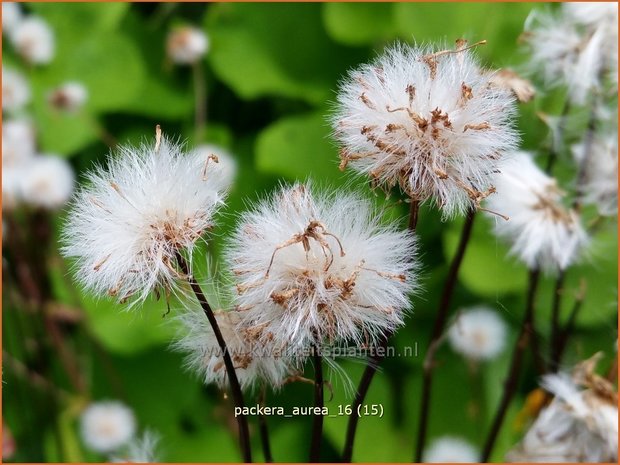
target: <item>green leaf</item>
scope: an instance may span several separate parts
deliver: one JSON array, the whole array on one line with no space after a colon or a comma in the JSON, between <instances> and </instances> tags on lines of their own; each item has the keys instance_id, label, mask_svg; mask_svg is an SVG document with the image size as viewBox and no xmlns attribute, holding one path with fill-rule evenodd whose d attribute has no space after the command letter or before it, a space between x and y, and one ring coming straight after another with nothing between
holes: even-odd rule
<instances>
[{"instance_id":1,"label":"green leaf","mask_svg":"<svg viewBox=\"0 0 620 465\"><path fill-rule=\"evenodd\" d=\"M331 91L340 75L351 65L363 58L358 51L344 48L330 41L322 26L320 5L307 3L249 4L220 3L212 5L207 14L206 30L212 41L208 60L216 75L244 99L252 99L268 95L277 95L301 99L314 104L321 103L332 96Z\"/></svg>"},{"instance_id":2,"label":"green leaf","mask_svg":"<svg viewBox=\"0 0 620 465\"><path fill-rule=\"evenodd\" d=\"M284 176L290 179L304 180L309 177L320 179L340 179L342 175L338 169L338 158L336 148L329 139L330 129L322 111L298 116L283 118L265 129L259 136L256 143L256 166L259 171Z\"/></svg>"},{"instance_id":3,"label":"green leaf","mask_svg":"<svg viewBox=\"0 0 620 465\"><path fill-rule=\"evenodd\" d=\"M323 7L323 18L326 29L331 38L346 45L360 45L373 44L390 39L396 36L397 31L393 16L393 4L389 3L325 3Z\"/></svg>"}]
</instances>

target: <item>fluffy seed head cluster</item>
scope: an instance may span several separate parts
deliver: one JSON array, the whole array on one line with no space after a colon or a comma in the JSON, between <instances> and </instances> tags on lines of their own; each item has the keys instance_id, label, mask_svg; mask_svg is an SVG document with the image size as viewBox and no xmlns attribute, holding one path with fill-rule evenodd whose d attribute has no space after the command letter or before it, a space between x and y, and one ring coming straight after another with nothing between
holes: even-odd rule
<instances>
[{"instance_id":1,"label":"fluffy seed head cluster","mask_svg":"<svg viewBox=\"0 0 620 465\"><path fill-rule=\"evenodd\" d=\"M168 55L173 62L179 64L191 64L196 62L206 54L209 48L209 40L206 34L201 30L197 28L189 26L183 26L171 31L167 40L167 51Z\"/></svg>"},{"instance_id":2,"label":"fluffy seed head cluster","mask_svg":"<svg viewBox=\"0 0 620 465\"><path fill-rule=\"evenodd\" d=\"M509 220L497 219L495 229L497 235L507 239L511 244L511 254L516 255L531 269L541 268L550 271L566 268L576 260L588 241L587 235L580 222L580 218L574 210L565 208L561 202L563 195L554 179L546 175L534 162L530 154L525 152L516 152L501 164L500 171L495 178L497 193L489 198L487 204L489 209L507 216Z\"/></svg>"},{"instance_id":3,"label":"fluffy seed head cluster","mask_svg":"<svg viewBox=\"0 0 620 465\"><path fill-rule=\"evenodd\" d=\"M495 358L503 349L505 345L506 331L506 325L496 312L491 309L483 307L475 307L467 310L459 314L457 318L450 328L448 334L450 344L455 351L472 360L487 360Z\"/></svg>"},{"instance_id":4,"label":"fluffy seed head cluster","mask_svg":"<svg viewBox=\"0 0 620 465\"><path fill-rule=\"evenodd\" d=\"M586 157L586 151L590 151L590 156L587 157L582 187L583 191L583 200L587 203L596 205L601 215L612 216L617 214L618 204L618 144L617 133L609 134L595 133L592 140L585 140L572 147L573 155L578 164L583 162Z\"/></svg>"},{"instance_id":5,"label":"fluffy seed head cluster","mask_svg":"<svg viewBox=\"0 0 620 465\"><path fill-rule=\"evenodd\" d=\"M53 59L55 51L55 40L54 33L43 19L32 16L26 18L19 22L11 31L10 38L13 46L22 58L32 64L47 64Z\"/></svg>"},{"instance_id":6,"label":"fluffy seed head cluster","mask_svg":"<svg viewBox=\"0 0 620 465\"><path fill-rule=\"evenodd\" d=\"M35 155L35 131L32 122L23 118L17 119L8 119L2 122L2 164L3 168L16 165L26 161Z\"/></svg>"},{"instance_id":7,"label":"fluffy seed head cluster","mask_svg":"<svg viewBox=\"0 0 620 465\"><path fill-rule=\"evenodd\" d=\"M128 444L126 450L121 454L111 457L110 462L113 463L156 463L158 460L156 454L156 449L159 442L159 437L152 432L146 431L142 436L134 439Z\"/></svg>"},{"instance_id":8,"label":"fluffy seed head cluster","mask_svg":"<svg viewBox=\"0 0 620 465\"><path fill-rule=\"evenodd\" d=\"M2 66L2 109L9 112L21 110L30 100L31 96L30 87L24 76L17 71Z\"/></svg>"},{"instance_id":9,"label":"fluffy seed head cluster","mask_svg":"<svg viewBox=\"0 0 620 465\"><path fill-rule=\"evenodd\" d=\"M542 410L520 444L507 454L507 461L528 462L618 462L618 419L617 394L610 382L592 373L590 361L586 361L586 369L581 368L572 378L564 374L555 374L544 376L542 385L544 389L555 396L550 405Z\"/></svg>"},{"instance_id":10,"label":"fluffy seed head cluster","mask_svg":"<svg viewBox=\"0 0 620 465\"><path fill-rule=\"evenodd\" d=\"M542 73L547 83L553 85L566 85L569 90L569 97L574 103L582 104L593 89L600 89L607 74L617 90L617 77L618 5L614 2L563 3L561 12L554 15L535 11L527 18L523 39L529 44L531 51L531 59L530 64L533 71Z\"/></svg>"},{"instance_id":11,"label":"fluffy seed head cluster","mask_svg":"<svg viewBox=\"0 0 620 465\"><path fill-rule=\"evenodd\" d=\"M135 433L136 426L133 412L128 407L121 403L116 401L100 401L92 404L85 409L80 418L81 423L80 428L81 436L84 443L87 447L96 452L107 453L117 450L131 440Z\"/></svg>"},{"instance_id":12,"label":"fluffy seed head cluster","mask_svg":"<svg viewBox=\"0 0 620 465\"><path fill-rule=\"evenodd\" d=\"M56 109L73 112L79 110L86 102L88 98L88 90L80 82L69 81L54 89L48 96L48 100L51 106Z\"/></svg>"},{"instance_id":13,"label":"fluffy seed head cluster","mask_svg":"<svg viewBox=\"0 0 620 465\"><path fill-rule=\"evenodd\" d=\"M360 345L372 342L379 334L393 330L403 323L403 314L410 306L409 294L416 288L415 242L412 234L382 224L368 201L354 195L340 193L333 195L313 192L311 186L297 184L292 187L285 187L244 215L229 248L228 261L237 281L237 303L244 316L245 325L258 334L259 339L294 348L303 348L337 340L350 340Z\"/></svg>"},{"instance_id":14,"label":"fluffy seed head cluster","mask_svg":"<svg viewBox=\"0 0 620 465\"><path fill-rule=\"evenodd\" d=\"M493 84L493 74L481 69L466 42L459 39L454 50L437 50L426 47L394 46L376 60L353 71L340 87L336 112L333 118L335 136L341 144L341 170L349 165L358 173L369 175L374 184L390 189L397 184L410 198L422 201L433 198L446 217L465 212L470 206L475 206L493 190L490 176L503 152L514 148L518 138L511 125L516 107L512 93L502 85Z\"/></svg>"},{"instance_id":15,"label":"fluffy seed head cluster","mask_svg":"<svg viewBox=\"0 0 620 465\"><path fill-rule=\"evenodd\" d=\"M201 164L195 158L184 154L182 147L163 138L154 145L121 148L118 158L110 157L108 169L98 168L87 175L89 183L79 191L73 204L64 232L64 255L76 259L75 270L79 281L87 288L100 295L107 294L124 301L136 296L134 303L146 299L150 292L162 287L166 293L173 289L180 275L175 266L177 254L184 249L190 256L196 243L213 225L213 215L224 202L225 187L219 174L217 163Z\"/></svg>"},{"instance_id":16,"label":"fluffy seed head cluster","mask_svg":"<svg viewBox=\"0 0 620 465\"><path fill-rule=\"evenodd\" d=\"M234 156L220 146L212 144L203 144L198 146L192 151L192 155L198 158L199 162L206 165L209 163L217 163L219 168L223 184L227 186L232 186L234 182L237 171L237 165Z\"/></svg>"},{"instance_id":17,"label":"fluffy seed head cluster","mask_svg":"<svg viewBox=\"0 0 620 465\"><path fill-rule=\"evenodd\" d=\"M425 453L424 462L429 463L473 463L478 461L478 455L475 449L469 442L457 437L445 436L435 440L430 444Z\"/></svg>"},{"instance_id":18,"label":"fluffy seed head cluster","mask_svg":"<svg viewBox=\"0 0 620 465\"><path fill-rule=\"evenodd\" d=\"M241 313L237 311L216 311L215 315L235 367L237 376L242 389L252 388L256 383L264 383L274 388L280 386L284 380L295 372L292 359L272 344L258 339L262 332L246 327L243 323ZM221 351L210 324L202 312L190 312L181 316L183 336L174 346L179 350L187 353L186 366L191 370L197 372L206 384L214 383L224 389L228 384L228 378Z\"/></svg>"},{"instance_id":19,"label":"fluffy seed head cluster","mask_svg":"<svg viewBox=\"0 0 620 465\"><path fill-rule=\"evenodd\" d=\"M51 209L59 208L69 201L73 192L74 184L74 174L73 170L66 160L54 155L39 155L31 159L24 171L23 178L21 182L21 191L22 199L25 203Z\"/></svg>"},{"instance_id":20,"label":"fluffy seed head cluster","mask_svg":"<svg viewBox=\"0 0 620 465\"><path fill-rule=\"evenodd\" d=\"M13 29L17 26L22 19L22 12L19 4L14 2L2 2L2 27L3 33L7 33L10 34Z\"/></svg>"}]
</instances>

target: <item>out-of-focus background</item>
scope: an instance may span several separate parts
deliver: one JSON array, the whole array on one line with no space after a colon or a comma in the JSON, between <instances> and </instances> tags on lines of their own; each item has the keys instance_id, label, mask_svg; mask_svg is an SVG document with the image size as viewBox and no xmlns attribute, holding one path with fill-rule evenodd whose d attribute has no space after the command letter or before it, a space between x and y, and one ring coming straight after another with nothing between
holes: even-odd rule
<instances>
[{"instance_id":1,"label":"out-of-focus background","mask_svg":"<svg viewBox=\"0 0 620 465\"><path fill-rule=\"evenodd\" d=\"M31 96L21 108L3 108L3 130L8 121L29 120L36 134L36 154L66 159L81 184L85 170L102 163L115 144L135 144L153 136L155 125L192 147L201 143L217 144L233 155L238 170L227 206L219 219L213 252L217 258L223 240L248 202L274 189L280 182L313 177L321 185L367 187L338 169L338 152L327 119L339 79L351 68L370 59L395 40L422 43L442 41L449 45L459 37L489 42L476 50L485 66L521 70L528 56L517 42L531 9L554 9L555 5L519 3L427 4L423 3L333 4L20 3L22 19L39 17L49 25L55 45L50 57L35 64L24 59L5 33L2 48L3 79L9 71L21 73ZM161 437L158 456L162 461L240 461L229 402L215 387L206 387L183 367L183 355L169 349L176 329L163 303L150 301L140 310L126 311L114 302L85 295L73 282L69 264L59 255L58 242L65 205L46 205L45 199L12 199L10 189L18 170L9 171L3 152L3 455L6 462L101 461L107 458L86 448L79 433L79 413L90 402L114 398L133 409L139 431L151 430ZM460 436L480 447L501 392L511 350L475 370L445 345L438 355L429 437ZM617 245L614 221L605 223L584 263L571 269L566 279L567 292L587 291L564 361L567 367L599 351L604 351L603 369L612 363L617 335ZM410 461L418 416L422 357L389 358L371 388L367 402L384 404L384 418L363 418L360 423L354 458L365 461ZM484 304L498 310L509 325L509 348L515 338L523 310L527 270L507 255L507 247L493 237L491 220L478 221L464 262L455 299L455 307ZM407 325L393 339L397 347L428 343L448 260L455 250L462 221L442 222L438 212L425 205L419 226L423 287ZM536 99L519 107L523 146L543 156L549 147L549 130L538 113L561 113L563 90L541 89ZM276 461L306 461L311 421L307 418L269 418L273 453ZM524 399L538 386L538 375L528 352L525 373L492 458L499 461L522 435L532 413ZM167 53L167 37L176 28L190 25L207 33L210 49L195 65L177 64ZM268 397L267 404L289 407L312 404L312 386L297 382ZM346 428L346 417L325 419L324 459L337 461ZM545 347L554 281L545 278L538 296L536 317ZM351 401L339 376L333 376L335 397L327 404L333 408ZM387 214L405 224L406 206L392 197ZM365 365L343 360L342 367L355 385ZM571 177L571 157L562 153L555 173ZM251 423L256 456L261 458L256 422ZM78 97L60 86L78 83ZM565 299L565 315L573 299ZM385 204L383 195L376 196L377 203Z\"/></svg>"}]
</instances>

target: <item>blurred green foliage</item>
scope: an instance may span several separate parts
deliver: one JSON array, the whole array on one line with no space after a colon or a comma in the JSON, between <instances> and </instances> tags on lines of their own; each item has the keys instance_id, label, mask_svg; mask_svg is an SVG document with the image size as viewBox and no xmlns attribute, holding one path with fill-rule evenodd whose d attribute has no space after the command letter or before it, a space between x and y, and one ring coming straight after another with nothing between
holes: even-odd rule
<instances>
[{"instance_id":1,"label":"blurred green foliage","mask_svg":"<svg viewBox=\"0 0 620 465\"><path fill-rule=\"evenodd\" d=\"M283 180L314 178L320 183L365 189L364 182L341 173L327 118L339 79L353 66L371 59L393 40L449 43L461 36L489 43L477 50L487 66L520 68L526 59L516 43L533 3L448 3L212 4L28 3L25 8L49 21L57 37L57 54L50 66L24 67L5 40L2 63L19 68L27 75L35 95L30 109L37 126L40 150L66 156L80 174L96 163L105 163L109 139L130 144L152 136L155 124L161 124L165 132L188 140L190 146L206 140L226 146L235 155L240 172L212 250L221 251L221 242L248 201L263 195ZM54 296L59 302L83 310L83 324L67 333L84 366L91 399L120 398L135 410L141 428L150 428L162 435L161 458L167 461L238 461L240 456L231 430L230 405L215 388L205 387L182 367L182 356L168 349L175 330L162 302L149 302L138 312L121 310L116 304L81 294L70 281L67 264L55 255L50 261ZM84 400L74 394L55 405L47 394L6 370L3 389L4 418L17 440L16 461L102 460L84 450L77 435L76 414ZM480 446L497 403L510 354L509 350L474 373L460 357L444 347L439 353L429 437L447 434L462 436ZM388 359L371 387L367 402L384 404L384 418L362 418L355 448L355 461L411 461L421 382L421 357ZM485 303L497 309L511 325L510 344L516 336L524 304L526 269L507 256L508 249L491 235L492 221L479 217L462 270L454 306ZM569 294L585 279L588 293L566 359L567 366L599 350L611 353L616 335L617 232L613 224L606 224L596 239L588 262L568 271ZM419 230L424 288L415 299L415 312L394 339L397 348L417 343L422 354L427 343L448 261L457 245L461 221L443 223L436 211L424 206ZM194 125L194 101L191 69L172 65L165 54L167 32L176 24L193 24L206 30L212 46L203 64L208 102L208 120L203 140L197 140ZM275 460L306 461L310 426L308 417L269 419ZM521 106L519 124L524 146L544 155L548 145L547 129L536 116L537 110L555 111L562 106L562 92L545 92L533 102ZM91 93L86 107L77 114L61 114L50 109L45 99L51 88L67 80L81 81ZM494 458L499 461L522 433L514 421L526 395L538 382L531 360L500 437ZM28 359L22 316L4 297L3 328L4 349L19 359ZM346 417L325 419L325 460L337 460L344 439ZM312 388L305 384L293 384L268 397L270 405L310 405ZM537 302L536 317L546 348L553 281L546 277ZM351 391L337 374L331 374L335 392L329 407L351 403ZM45 369L60 388L71 389L56 359ZM364 366L360 362L344 361L341 365L355 386ZM396 204L389 214L405 226L405 206ZM571 173L570 160L564 156L557 171ZM254 437L255 455L260 458L258 437ZM62 215L54 219L57 237ZM565 299L564 316L572 302Z\"/></svg>"}]
</instances>

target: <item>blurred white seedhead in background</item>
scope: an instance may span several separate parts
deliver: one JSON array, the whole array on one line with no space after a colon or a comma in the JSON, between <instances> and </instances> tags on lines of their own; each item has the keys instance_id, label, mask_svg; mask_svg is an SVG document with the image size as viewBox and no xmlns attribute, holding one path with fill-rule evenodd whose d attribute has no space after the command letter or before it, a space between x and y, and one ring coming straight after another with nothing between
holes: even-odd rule
<instances>
[{"instance_id":1,"label":"blurred white seedhead in background","mask_svg":"<svg viewBox=\"0 0 620 465\"><path fill-rule=\"evenodd\" d=\"M84 85L78 82L69 81L54 89L48 96L48 101L53 108L71 112L79 110L86 102L88 98L88 91Z\"/></svg>"},{"instance_id":2,"label":"blurred white seedhead in background","mask_svg":"<svg viewBox=\"0 0 620 465\"><path fill-rule=\"evenodd\" d=\"M93 451L101 453L109 453L117 450L126 444L133 438L136 428L135 418L133 412L126 406L120 402L116 401L101 401L90 404L82 413L80 419L80 429L81 437L85 445Z\"/></svg>"},{"instance_id":3,"label":"blurred white seedhead in background","mask_svg":"<svg viewBox=\"0 0 620 465\"><path fill-rule=\"evenodd\" d=\"M69 213L63 236L64 246L62 250L65 256L75 258L75 272L78 280L88 289L97 294L113 296L124 302L135 296L134 303L142 301L154 290L157 294L161 287L166 294L177 289L178 279L186 278L176 267L177 254L187 252L191 267L191 255L197 243L214 224L214 214L223 205L227 187L219 174L218 163L203 163L184 153L182 147L163 138L155 143L136 147L120 147L118 157L110 157L107 169L98 168L87 175L87 182L79 191Z\"/></svg>"},{"instance_id":4,"label":"blurred white seedhead in background","mask_svg":"<svg viewBox=\"0 0 620 465\"><path fill-rule=\"evenodd\" d=\"M21 7L18 3L14 2L2 2L2 30L4 34L10 34L21 21L23 16L22 12Z\"/></svg>"},{"instance_id":5,"label":"blurred white seedhead in background","mask_svg":"<svg viewBox=\"0 0 620 465\"><path fill-rule=\"evenodd\" d=\"M449 330L448 335L448 339L453 350L472 360L489 360L498 356L505 347L506 339L506 327L505 323L499 316L496 311L486 307L473 307L464 311L458 315Z\"/></svg>"},{"instance_id":6,"label":"blurred white seedhead in background","mask_svg":"<svg viewBox=\"0 0 620 465\"><path fill-rule=\"evenodd\" d=\"M204 144L196 147L191 153L193 156L197 157L198 161L206 166L209 163L216 163L219 165L220 175L223 183L227 186L232 186L234 182L237 172L237 164L234 157L225 149L217 145L211 144Z\"/></svg>"},{"instance_id":7,"label":"blurred white seedhead in background","mask_svg":"<svg viewBox=\"0 0 620 465\"><path fill-rule=\"evenodd\" d=\"M156 454L156 450L160 440L157 434L147 430L143 435L132 440L127 446L125 451L121 453L118 453L110 458L110 463L154 463L158 462L158 458Z\"/></svg>"},{"instance_id":8,"label":"blurred white seedhead in background","mask_svg":"<svg viewBox=\"0 0 620 465\"><path fill-rule=\"evenodd\" d=\"M605 216L612 216L617 215L618 201L618 144L617 133L603 134L598 132L591 135L586 135L585 139L572 147L573 156L578 164L585 163L583 171L583 179L579 180L582 198L585 203L596 205L599 213ZM590 152L586 158L586 151Z\"/></svg>"},{"instance_id":9,"label":"blurred white seedhead in background","mask_svg":"<svg viewBox=\"0 0 620 465\"><path fill-rule=\"evenodd\" d=\"M30 120L23 118L17 119L5 119L2 123L2 164L3 168L14 166L28 162L34 156L36 147L35 132L34 126Z\"/></svg>"},{"instance_id":10,"label":"blurred white seedhead in background","mask_svg":"<svg viewBox=\"0 0 620 465\"><path fill-rule=\"evenodd\" d=\"M556 13L533 11L526 21L523 39L529 46L531 53L530 66L533 72L542 72L547 85L567 85L570 100L577 104L584 104L590 92L601 89L608 75L617 90L617 75L618 5L614 2L605 3L590 2L586 3L567 3L562 5L562 10Z\"/></svg>"},{"instance_id":11,"label":"blurred white seedhead in background","mask_svg":"<svg viewBox=\"0 0 620 465\"><path fill-rule=\"evenodd\" d=\"M25 77L19 72L2 66L2 110L12 112L21 110L30 101L31 95L30 87Z\"/></svg>"},{"instance_id":12,"label":"blurred white seedhead in background","mask_svg":"<svg viewBox=\"0 0 620 465\"><path fill-rule=\"evenodd\" d=\"M542 387L554 396L552 402L542 410L519 445L507 454L507 460L515 462L581 462L588 463L603 462L616 463L618 459L618 418L617 393L611 383L593 372L597 356L578 366L572 377L565 374L549 374L543 378Z\"/></svg>"},{"instance_id":13,"label":"blurred white seedhead in background","mask_svg":"<svg viewBox=\"0 0 620 465\"><path fill-rule=\"evenodd\" d=\"M55 38L52 30L47 23L42 18L30 16L20 21L11 32L10 39L14 47L18 53L23 59L32 64L47 64L53 59L55 51Z\"/></svg>"},{"instance_id":14,"label":"blurred white seedhead in background","mask_svg":"<svg viewBox=\"0 0 620 465\"><path fill-rule=\"evenodd\" d=\"M473 463L478 461L478 454L473 446L465 440L457 437L445 436L434 440L427 449L424 455L424 462L429 463Z\"/></svg>"},{"instance_id":15,"label":"blurred white seedhead in background","mask_svg":"<svg viewBox=\"0 0 620 465\"><path fill-rule=\"evenodd\" d=\"M189 26L184 26L173 29L169 34L167 40L167 51L168 55L173 62L179 64L193 64L205 56L209 48L209 40L205 32L197 28Z\"/></svg>"},{"instance_id":16,"label":"blurred white seedhead in background","mask_svg":"<svg viewBox=\"0 0 620 465\"><path fill-rule=\"evenodd\" d=\"M257 384L264 384L272 388L278 388L285 379L294 373L294 363L290 357L285 355L283 349L261 339L262 332L253 328L248 328L243 325L241 311L215 311L216 318L236 370L237 377L242 389L250 388ZM222 388L228 387L228 379L220 348L210 324L201 310L186 312L181 317L182 337L174 344L177 350L188 353L186 360L187 368L197 373L205 384L213 383Z\"/></svg>"},{"instance_id":17,"label":"blurred white seedhead in background","mask_svg":"<svg viewBox=\"0 0 620 465\"><path fill-rule=\"evenodd\" d=\"M372 63L363 65L350 73L339 89L336 111L332 118L335 137L341 145L341 170L350 165L354 171L369 176L374 184L389 190L396 185L412 199L422 201L433 199L446 218L463 213L473 207L493 191L491 176L504 152L515 148L519 138L512 125L516 109L513 94L505 85L494 84L493 73L482 69L464 40L458 40L454 50L439 50L435 48L398 45L390 48Z\"/></svg>"},{"instance_id":18,"label":"blurred white seedhead in background","mask_svg":"<svg viewBox=\"0 0 620 465\"><path fill-rule=\"evenodd\" d=\"M391 332L403 324L404 313L411 307L410 294L416 287L417 279L416 273L415 242L413 235L392 225L382 225L370 202L356 195L340 192L326 193L314 192L310 186L297 184L291 187L284 187L243 215L227 251L228 262L237 282L237 306L243 313L245 327L260 334L260 339L285 347L302 348L345 339L360 345L373 343L380 335Z\"/></svg>"},{"instance_id":19,"label":"blurred white seedhead in background","mask_svg":"<svg viewBox=\"0 0 620 465\"><path fill-rule=\"evenodd\" d=\"M490 210L506 215L508 219L496 219L495 232L498 236L506 239L511 245L511 254L515 255L531 269L544 269L548 271L563 270L576 261L588 241L588 237L581 223L581 219L575 210L564 207L562 201L564 194L558 187L555 179L548 176L534 163L530 154L525 152L516 152L501 164L494 180L497 192L488 199L487 204Z\"/></svg>"},{"instance_id":20,"label":"blurred white seedhead in background","mask_svg":"<svg viewBox=\"0 0 620 465\"><path fill-rule=\"evenodd\" d=\"M61 207L69 201L73 192L75 181L74 171L68 161L56 155L45 154L32 157L23 168L21 174L20 188L21 200L29 205L49 209L56 209Z\"/></svg>"}]
</instances>

